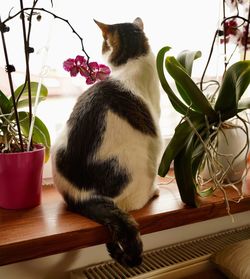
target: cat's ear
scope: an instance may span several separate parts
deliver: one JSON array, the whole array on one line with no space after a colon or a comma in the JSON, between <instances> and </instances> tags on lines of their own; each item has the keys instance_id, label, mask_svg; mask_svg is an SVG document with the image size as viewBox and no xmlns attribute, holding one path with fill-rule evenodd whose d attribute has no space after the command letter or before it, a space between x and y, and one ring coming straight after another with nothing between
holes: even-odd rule
<instances>
[{"instance_id":1,"label":"cat's ear","mask_svg":"<svg viewBox=\"0 0 250 279\"><path fill-rule=\"evenodd\" d=\"M108 31L109 27L109 25L102 23L94 19L94 21L98 26L101 30L104 38L107 38Z\"/></svg>"},{"instance_id":2,"label":"cat's ear","mask_svg":"<svg viewBox=\"0 0 250 279\"><path fill-rule=\"evenodd\" d=\"M134 21L133 23L138 26L142 31L144 27L142 19L139 17L137 17Z\"/></svg>"}]
</instances>

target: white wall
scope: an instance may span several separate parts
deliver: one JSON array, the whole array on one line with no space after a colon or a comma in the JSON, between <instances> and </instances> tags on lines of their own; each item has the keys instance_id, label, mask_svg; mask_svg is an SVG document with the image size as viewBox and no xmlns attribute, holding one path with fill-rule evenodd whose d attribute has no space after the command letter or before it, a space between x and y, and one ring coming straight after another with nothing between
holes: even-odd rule
<instances>
[{"instance_id":1,"label":"white wall","mask_svg":"<svg viewBox=\"0 0 250 279\"><path fill-rule=\"evenodd\" d=\"M110 259L104 245L95 246L83 249L37 259L0 267L0 279L68 279L68 271L82 267L91 264ZM171 229L146 235L143 235L144 251L183 241L202 236L245 225L250 224L250 211L245 212L234 215L234 223L229 215L227 216L215 219L197 223L183 226L178 228Z\"/></svg>"}]
</instances>

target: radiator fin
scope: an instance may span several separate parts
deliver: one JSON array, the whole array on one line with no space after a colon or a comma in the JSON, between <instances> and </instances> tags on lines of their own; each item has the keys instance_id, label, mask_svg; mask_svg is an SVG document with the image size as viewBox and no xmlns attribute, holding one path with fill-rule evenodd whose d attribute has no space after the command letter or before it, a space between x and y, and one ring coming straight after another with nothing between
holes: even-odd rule
<instances>
[{"instance_id":1,"label":"radiator fin","mask_svg":"<svg viewBox=\"0 0 250 279\"><path fill-rule=\"evenodd\" d=\"M227 245L250 238L250 224L239 228L233 229L218 233L187 241L146 252L143 254L143 262L140 267L132 268L125 268L113 261L109 261L76 270L71 272L71 278L92 279L111 279L140 278L148 278L144 275L154 275L154 272L161 270L172 270L187 264L187 262L195 263L209 258L213 253L222 249Z\"/></svg>"}]
</instances>

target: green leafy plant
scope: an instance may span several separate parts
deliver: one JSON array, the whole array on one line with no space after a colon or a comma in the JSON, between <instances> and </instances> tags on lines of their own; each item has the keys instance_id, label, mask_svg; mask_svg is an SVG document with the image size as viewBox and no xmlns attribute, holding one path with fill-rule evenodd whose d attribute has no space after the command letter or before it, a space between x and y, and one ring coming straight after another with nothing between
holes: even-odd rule
<instances>
[{"instance_id":1,"label":"green leafy plant","mask_svg":"<svg viewBox=\"0 0 250 279\"><path fill-rule=\"evenodd\" d=\"M0 91L0 152L5 153L22 152L34 150L36 144L42 144L45 148L45 161L48 160L50 152L50 135L48 129L41 119L36 116L37 105L43 100L45 100L48 94L47 88L41 83L41 77L39 83L31 81L30 58L30 54L34 53L34 48L30 46L30 41L32 25L32 21L34 17L40 22L41 16L35 10L38 0L34 0L31 8L25 8L23 4L23 0L20 0L20 10L12 16L11 12L14 8L11 9L7 18L3 22L0 18L0 30L4 56L6 64L5 68L9 81L10 97L4 92ZM19 15L19 22L22 27L23 43L19 46L23 48L25 66L24 83L14 90L12 74L15 70L15 66L9 63L10 59L9 59L7 43L4 35L10 31L10 29L7 23L11 20L17 17Z\"/></svg>"},{"instance_id":2,"label":"green leafy plant","mask_svg":"<svg viewBox=\"0 0 250 279\"><path fill-rule=\"evenodd\" d=\"M27 150L29 138L30 125L30 121L32 117L29 112L30 111L21 110L29 106L29 98L27 86L23 84L17 88L14 92L14 101L12 96L9 97L0 90L0 148L1 152L21 152L20 140L18 131L17 122L15 117L14 102L17 107L17 112L18 120L21 132L22 141L24 150ZM50 149L50 135L48 130L46 126L41 119L34 115L34 123L32 137L32 144L42 144L45 148L45 160L47 161L49 157ZM31 100L32 106L34 106L36 99L37 90L39 85L37 82L31 82ZM41 85L40 94L38 100L38 102L45 100L48 94L47 88L43 85Z\"/></svg>"},{"instance_id":3,"label":"green leafy plant","mask_svg":"<svg viewBox=\"0 0 250 279\"><path fill-rule=\"evenodd\" d=\"M210 163L211 173L216 173L214 166L218 164L213 155L216 150L216 142L218 133L228 121L234 117L237 117L242 120L247 133L247 126L243 119L239 116L239 112L249 107L249 102L245 101L241 102L241 98L250 82L250 61L239 61L229 67L224 74L216 99L213 103L207 98L191 77L193 62L195 59L201 56L201 52L184 51L176 58L172 56L165 57L166 52L170 51L170 47L164 47L158 52L157 59L157 68L160 81L162 87L167 94L171 103L177 112L182 115L182 119L175 129L175 132L162 157L159 169L159 175L165 177L173 160L175 176L181 197L184 203L191 206L198 206L197 195L206 196L210 194L214 191L214 187L209 187L202 189L199 182L199 174L204 164L205 159L213 163ZM169 74L175 82L178 94L170 86L165 76L165 71ZM224 174L219 177L215 174L212 181L218 186L223 180Z\"/></svg>"}]
</instances>

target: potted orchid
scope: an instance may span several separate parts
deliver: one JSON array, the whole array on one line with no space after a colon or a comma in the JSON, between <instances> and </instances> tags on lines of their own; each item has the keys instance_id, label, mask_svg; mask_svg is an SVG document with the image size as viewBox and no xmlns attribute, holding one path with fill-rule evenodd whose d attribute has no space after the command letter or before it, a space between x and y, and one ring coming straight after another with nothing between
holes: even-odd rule
<instances>
[{"instance_id":1,"label":"potted orchid","mask_svg":"<svg viewBox=\"0 0 250 279\"><path fill-rule=\"evenodd\" d=\"M0 90L0 179L1 183L0 188L0 207L8 209L16 209L34 207L40 203L41 195L41 188L43 167L44 161L48 159L50 150L50 135L48 129L41 119L36 116L36 109L39 102L46 99L48 92L47 88L40 82L32 82L30 76L30 70L29 65L30 55L34 50L30 45L30 36L33 11L29 14L29 23L27 28L27 19L24 12L23 1L20 1L20 11L14 16L9 15L7 19L0 22L1 37L6 65L5 69L8 76L10 92L12 94L9 96ZM23 84L14 89L12 74L15 70L15 66L9 63L9 57L7 43L5 37L10 30L7 22L18 15L21 17L20 23L23 31L23 41L21 45L24 50L25 63L26 67L25 80ZM34 8L37 1L34 1L34 6L30 9Z\"/></svg>"},{"instance_id":2,"label":"potted orchid","mask_svg":"<svg viewBox=\"0 0 250 279\"><path fill-rule=\"evenodd\" d=\"M192 68L194 60L202 56L200 51L183 51L177 57L169 56L165 58L165 54L169 51L171 47L163 47L157 54L157 69L161 84L175 110L182 115L181 122L175 127L175 132L162 157L158 173L161 177L166 175L173 162L175 177L181 197L183 202L190 206L199 206L199 196L204 197L210 195L218 188L222 191L229 213L230 209L226 189L230 186L239 193L239 201L242 197L242 193L236 185L245 178L248 169L247 164L247 158L249 150L249 135L248 131L249 121L243 118L241 113L250 107L250 100L242 97L250 83L250 60L239 61L228 66L232 55L225 62L225 70L220 81L217 81L218 87L213 94L206 94L203 79L212 54L211 52L200 83L196 83L192 78ZM228 43L229 30L228 23L232 17L222 19L222 29L216 31L211 50L217 37L223 37L223 44ZM232 138L241 139L241 146L237 143L229 153L220 147L228 146ZM233 175L240 157L244 161L240 164L244 167L237 177ZM171 88L164 74L168 74L175 81L175 87ZM249 10L248 17L236 16L245 22L245 28L249 30ZM248 40L245 40L244 51L248 50ZM204 175L204 169L210 175ZM237 41L238 46L243 41ZM244 34L248 39L248 34Z\"/></svg>"}]
</instances>

